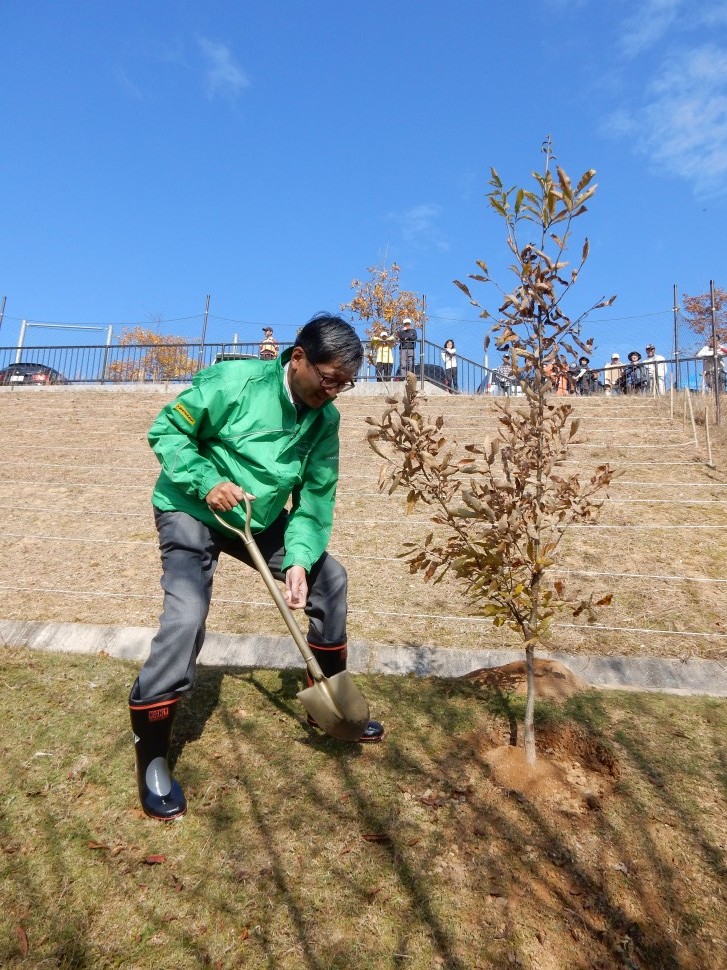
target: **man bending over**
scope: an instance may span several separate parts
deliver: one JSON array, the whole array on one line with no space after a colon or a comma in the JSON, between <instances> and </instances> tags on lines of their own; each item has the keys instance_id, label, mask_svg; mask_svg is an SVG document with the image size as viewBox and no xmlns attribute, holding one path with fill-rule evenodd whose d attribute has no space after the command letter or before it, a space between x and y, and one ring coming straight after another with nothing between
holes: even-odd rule
<instances>
[{"instance_id":1,"label":"man bending over","mask_svg":"<svg viewBox=\"0 0 727 970\"><path fill-rule=\"evenodd\" d=\"M333 403L336 395L352 388L364 351L354 329L340 317L319 313L300 330L293 347L276 360L225 360L198 373L190 387L162 409L149 431L149 441L162 466L152 497L162 559L163 614L147 660L132 687L129 702L135 744L138 790L144 812L153 818L172 819L185 813L186 801L178 782L172 778L167 759L178 698L194 688L197 657L203 645L214 572L221 552L253 566L243 542L232 534L225 534L212 512L223 513L233 526L245 527L244 493L252 500L251 530L274 576L285 584L284 598L292 609L303 608L308 618L308 641L326 677L346 669L347 574L343 566L326 552L332 526L339 462L339 415ZM381 741L385 730L379 722L371 720L360 741Z\"/></svg>"}]
</instances>

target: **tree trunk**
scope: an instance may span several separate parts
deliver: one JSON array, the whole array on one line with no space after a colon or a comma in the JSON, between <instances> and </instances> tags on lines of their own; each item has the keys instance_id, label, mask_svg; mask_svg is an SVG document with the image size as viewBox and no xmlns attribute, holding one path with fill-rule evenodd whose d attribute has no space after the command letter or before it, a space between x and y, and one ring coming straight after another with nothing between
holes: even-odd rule
<instances>
[{"instance_id":1,"label":"tree trunk","mask_svg":"<svg viewBox=\"0 0 727 970\"><path fill-rule=\"evenodd\" d=\"M527 684L526 707L524 725L524 736L526 759L529 764L535 764L537 759L534 725L535 695L536 689L535 684L534 653L534 646L530 643L526 648L526 662Z\"/></svg>"}]
</instances>

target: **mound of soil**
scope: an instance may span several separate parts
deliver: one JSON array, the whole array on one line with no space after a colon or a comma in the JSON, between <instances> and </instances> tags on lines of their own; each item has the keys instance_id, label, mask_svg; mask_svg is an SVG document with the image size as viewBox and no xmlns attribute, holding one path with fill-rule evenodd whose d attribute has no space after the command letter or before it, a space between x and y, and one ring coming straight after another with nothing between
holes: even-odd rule
<instances>
[{"instance_id":1,"label":"mound of soil","mask_svg":"<svg viewBox=\"0 0 727 970\"><path fill-rule=\"evenodd\" d=\"M498 788L540 804L549 804L552 808L570 815L578 815L601 808L603 800L612 790L614 781L620 773L616 757L595 738L577 725L565 724L537 732L537 759L534 765L528 764L523 746L501 745L484 749L480 757L489 766L491 780Z\"/></svg>"},{"instance_id":2,"label":"mound of soil","mask_svg":"<svg viewBox=\"0 0 727 970\"><path fill-rule=\"evenodd\" d=\"M567 720L539 727L536 732L537 760L533 766L527 762L520 731L519 743L501 744L502 738L491 737L470 738L480 759L488 765L492 782L506 793L530 800L568 814L577 815L600 808L604 797L611 791L614 781L620 773L615 754L583 726ZM560 702L589 689L590 685L557 661L535 658L536 696ZM484 668L470 673L465 676L487 688L505 693L526 694L526 664L524 660L492 668Z\"/></svg>"},{"instance_id":3,"label":"mound of soil","mask_svg":"<svg viewBox=\"0 0 727 970\"><path fill-rule=\"evenodd\" d=\"M536 658L534 662L535 668L536 696L558 701L563 701L574 695L590 688L589 684L577 676L567 667L554 660ZM474 680L483 685L507 693L526 694L526 664L524 659L497 667L479 669L465 675L466 679Z\"/></svg>"}]
</instances>

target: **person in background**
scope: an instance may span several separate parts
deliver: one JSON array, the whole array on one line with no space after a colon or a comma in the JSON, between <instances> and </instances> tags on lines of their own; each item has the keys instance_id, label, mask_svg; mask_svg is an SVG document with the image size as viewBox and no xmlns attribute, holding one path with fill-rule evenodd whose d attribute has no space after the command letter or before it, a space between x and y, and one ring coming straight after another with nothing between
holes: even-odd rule
<instances>
[{"instance_id":1,"label":"person in background","mask_svg":"<svg viewBox=\"0 0 727 970\"><path fill-rule=\"evenodd\" d=\"M393 349L396 342L396 337L388 331L384 325L379 325L372 336L371 341L371 348L374 354L374 363L377 382L387 381L391 378L394 358Z\"/></svg>"},{"instance_id":2,"label":"person in background","mask_svg":"<svg viewBox=\"0 0 727 970\"><path fill-rule=\"evenodd\" d=\"M714 362L714 348L712 340L708 340L697 352L696 357L702 360L703 367L702 380L702 391L710 391L713 387L715 369Z\"/></svg>"},{"instance_id":3,"label":"person in background","mask_svg":"<svg viewBox=\"0 0 727 970\"><path fill-rule=\"evenodd\" d=\"M648 393L660 395L664 395L666 390L666 384L667 366L664 356L657 354L653 344L647 344L645 349L647 356L642 366L643 366L647 381L647 389Z\"/></svg>"},{"instance_id":4,"label":"person in background","mask_svg":"<svg viewBox=\"0 0 727 970\"><path fill-rule=\"evenodd\" d=\"M554 392L559 396L566 396L569 392L568 385L569 373L569 369L566 358L556 354L550 363L544 366L544 372L550 381Z\"/></svg>"},{"instance_id":5,"label":"person in background","mask_svg":"<svg viewBox=\"0 0 727 970\"><path fill-rule=\"evenodd\" d=\"M493 380L494 386L498 395L510 395L514 393L515 387L515 375L512 367L510 354L504 354L500 366L494 371Z\"/></svg>"},{"instance_id":6,"label":"person in background","mask_svg":"<svg viewBox=\"0 0 727 970\"><path fill-rule=\"evenodd\" d=\"M264 360L273 360L277 358L279 353L279 346L277 342L273 337L273 330L269 327L263 327L264 337L260 344L259 353L260 358Z\"/></svg>"},{"instance_id":7,"label":"person in background","mask_svg":"<svg viewBox=\"0 0 727 970\"><path fill-rule=\"evenodd\" d=\"M713 341L709 340L696 354L697 358L701 359L703 364L703 390L710 392L715 388L715 377L721 390L727 390L727 356L727 345L718 346L716 356Z\"/></svg>"},{"instance_id":8,"label":"person in background","mask_svg":"<svg viewBox=\"0 0 727 970\"><path fill-rule=\"evenodd\" d=\"M628 354L628 359L629 363L625 365L620 380L620 388L624 394L643 394L647 386L647 377L642 366L639 362L642 360L640 352L634 350Z\"/></svg>"},{"instance_id":9,"label":"person in background","mask_svg":"<svg viewBox=\"0 0 727 970\"><path fill-rule=\"evenodd\" d=\"M611 355L610 362L604 368L604 385L606 394L619 393L620 391L619 383L623 369L623 365L617 352Z\"/></svg>"},{"instance_id":10,"label":"person in background","mask_svg":"<svg viewBox=\"0 0 727 970\"><path fill-rule=\"evenodd\" d=\"M717 368L721 383L721 393L727 393L727 342L718 346Z\"/></svg>"},{"instance_id":11,"label":"person in background","mask_svg":"<svg viewBox=\"0 0 727 970\"><path fill-rule=\"evenodd\" d=\"M581 395L589 395L594 393L596 381L594 376L590 369L590 361L588 357L581 356L577 365L572 365L569 369L569 388L571 393Z\"/></svg>"},{"instance_id":12,"label":"person in background","mask_svg":"<svg viewBox=\"0 0 727 970\"><path fill-rule=\"evenodd\" d=\"M402 327L398 330L400 358L398 375L405 379L407 373L414 371L415 367L414 362L415 354L415 350L418 340L418 333L411 319L407 317L402 320Z\"/></svg>"},{"instance_id":13,"label":"person in background","mask_svg":"<svg viewBox=\"0 0 727 970\"><path fill-rule=\"evenodd\" d=\"M458 393L458 388L457 377L458 369L455 344L453 340L449 339L445 343L441 356L444 366L447 383L451 393Z\"/></svg>"},{"instance_id":14,"label":"person in background","mask_svg":"<svg viewBox=\"0 0 727 970\"><path fill-rule=\"evenodd\" d=\"M301 329L293 346L274 361L254 359L223 361L196 374L191 386L164 407L153 423L147 438L162 467L152 497L162 559L164 601L160 624L149 654L130 690L129 705L135 750L138 793L144 813L165 821L185 814L187 801L167 762L174 718L180 697L191 694L195 684L197 658L203 645L215 571L222 552L253 567L245 543L222 527L213 513L221 513L237 528L245 527L245 496L252 502L251 531L274 576L285 585L284 598L291 609L303 608L308 619L307 638L325 676L330 677L347 667L347 572L326 550L331 533L338 477L340 416L333 403L337 395L352 388L364 351L354 329L340 317L318 313ZM385 730L378 721L370 721L360 741L381 741Z\"/></svg>"}]
</instances>

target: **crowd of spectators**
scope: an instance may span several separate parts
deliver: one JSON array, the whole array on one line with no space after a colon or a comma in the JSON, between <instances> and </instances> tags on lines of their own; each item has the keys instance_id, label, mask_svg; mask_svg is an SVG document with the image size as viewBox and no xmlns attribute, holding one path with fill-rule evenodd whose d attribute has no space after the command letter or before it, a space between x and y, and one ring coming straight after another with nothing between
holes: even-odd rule
<instances>
[{"instance_id":1,"label":"crowd of spectators","mask_svg":"<svg viewBox=\"0 0 727 970\"><path fill-rule=\"evenodd\" d=\"M399 351L399 364L397 376L402 377L415 369L415 352L419 337L417 330L410 318L405 318L397 331L389 331L383 323L376 326L370 340L371 361L374 365L377 382L388 381L392 376L394 361L394 348L398 343Z\"/></svg>"},{"instance_id":2,"label":"crowd of spectators","mask_svg":"<svg viewBox=\"0 0 727 970\"><path fill-rule=\"evenodd\" d=\"M654 344L647 344L644 358L638 350L630 351L626 362L622 361L618 353L613 353L608 363L602 368L592 368L590 358L584 355L570 364L564 355L556 355L544 369L552 392L557 395L640 394L658 395L666 393L667 364L664 356L656 353ZM501 365L492 372L492 383L495 394L508 395L516 393L520 382L530 380L530 375L522 370L516 375L512 365L511 354L505 353Z\"/></svg>"},{"instance_id":3,"label":"crowd of spectators","mask_svg":"<svg viewBox=\"0 0 727 970\"><path fill-rule=\"evenodd\" d=\"M628 354L627 362L622 363L618 354L613 354L609 363L604 369L604 389L607 394L638 394L661 395L666 393L667 364L664 356L656 353L654 344L648 344L645 349L646 355L645 359L637 349Z\"/></svg>"},{"instance_id":4,"label":"crowd of spectators","mask_svg":"<svg viewBox=\"0 0 727 970\"><path fill-rule=\"evenodd\" d=\"M592 368L590 358L584 355L570 364L564 355L557 355L545 368L551 391L559 396L574 395L664 395L667 389L667 363L665 357L657 352L653 342L645 346L645 357L637 350L632 350L624 362L616 351L602 368ZM382 324L375 328L370 341L371 361L374 365L377 382L392 380L397 344L399 353L399 365L396 376L401 378L414 367L414 356L419 334L409 318L403 320L400 327L390 331ZM722 392L727 393L727 344L718 343L716 354L713 342L709 341L695 354L702 364L702 390L713 391L716 382ZM518 393L520 382L531 380L532 375L521 369L516 373L510 353L505 353L499 366L491 372L490 383L491 393L507 396ZM448 338L441 353L444 385L452 393L458 393L457 366L457 352L453 340ZM279 353L279 346L270 327L263 327L264 337L260 345L259 354L262 359L275 359Z\"/></svg>"}]
</instances>

